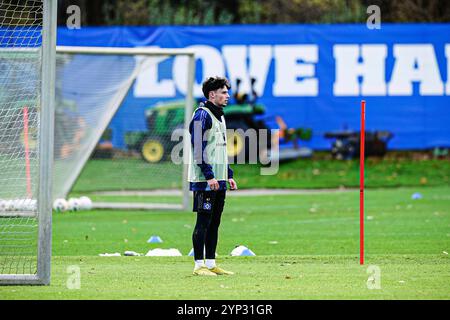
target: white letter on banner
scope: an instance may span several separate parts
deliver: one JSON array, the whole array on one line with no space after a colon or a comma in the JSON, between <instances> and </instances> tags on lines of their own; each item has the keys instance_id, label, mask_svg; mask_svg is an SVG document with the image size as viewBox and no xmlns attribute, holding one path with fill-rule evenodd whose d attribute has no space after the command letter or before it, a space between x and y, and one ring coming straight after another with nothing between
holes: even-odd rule
<instances>
[{"instance_id":1,"label":"white letter on banner","mask_svg":"<svg viewBox=\"0 0 450 320\"><path fill-rule=\"evenodd\" d=\"M244 93L250 93L251 89L250 81L251 77L256 79L255 90L259 97L264 94L264 90L272 57L272 47L264 45L247 46L241 45L226 45L228 46L223 46L222 51L225 62L228 75L233 90L237 78L241 79L240 91ZM249 61L247 65L247 57Z\"/></svg>"},{"instance_id":2,"label":"white letter on banner","mask_svg":"<svg viewBox=\"0 0 450 320\"><path fill-rule=\"evenodd\" d=\"M381 96L386 95L385 70L385 62L387 54L387 45L334 45L333 52L336 63L336 81L333 90L335 96L357 96L361 95L372 96ZM363 79L360 87L359 77ZM362 62L359 61L361 56Z\"/></svg>"},{"instance_id":3,"label":"white letter on banner","mask_svg":"<svg viewBox=\"0 0 450 320\"><path fill-rule=\"evenodd\" d=\"M136 79L136 83L134 87L134 96L138 98L149 97L175 97L176 94L175 87L173 80L169 79L159 80L158 64L167 59L167 57L145 57L139 56L135 58L138 65L143 58L144 60L140 70L142 70L139 74Z\"/></svg>"},{"instance_id":4,"label":"white letter on banner","mask_svg":"<svg viewBox=\"0 0 450 320\"><path fill-rule=\"evenodd\" d=\"M420 95L444 95L444 85L441 78L437 62L433 45L429 44L417 45L400 45L394 45L394 56L396 60L389 85L389 94L394 96L407 95L413 95L413 82L420 82Z\"/></svg>"},{"instance_id":5,"label":"white letter on banner","mask_svg":"<svg viewBox=\"0 0 450 320\"><path fill-rule=\"evenodd\" d=\"M202 79L200 83L194 82L194 96L197 97L203 96L202 90L202 84L206 77L215 76L219 76L223 77L225 74L224 64L220 52L213 47L204 45L195 45L186 47L186 49L194 49L196 58L202 61ZM187 90L187 72L188 58L185 56L177 56L174 62L173 71L175 83L178 89L182 94L186 94Z\"/></svg>"},{"instance_id":6,"label":"white letter on banner","mask_svg":"<svg viewBox=\"0 0 450 320\"><path fill-rule=\"evenodd\" d=\"M445 49L446 56L447 60L447 76L446 93L448 95L450 95L450 44L446 44Z\"/></svg>"},{"instance_id":7,"label":"white letter on banner","mask_svg":"<svg viewBox=\"0 0 450 320\"><path fill-rule=\"evenodd\" d=\"M275 47L275 83L273 89L273 96L318 96L318 79L314 78L315 72L315 66L314 64L318 62L318 45L279 45ZM298 63L300 59L303 63Z\"/></svg>"}]
</instances>

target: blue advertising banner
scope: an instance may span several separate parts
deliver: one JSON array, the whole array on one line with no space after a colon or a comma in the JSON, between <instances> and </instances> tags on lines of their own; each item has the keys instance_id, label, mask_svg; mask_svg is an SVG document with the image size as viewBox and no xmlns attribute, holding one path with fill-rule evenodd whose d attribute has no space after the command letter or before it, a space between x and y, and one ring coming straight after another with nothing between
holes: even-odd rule
<instances>
[{"instance_id":1,"label":"blue advertising banner","mask_svg":"<svg viewBox=\"0 0 450 320\"><path fill-rule=\"evenodd\" d=\"M324 137L325 132L343 130L359 130L360 104L361 99L367 100L366 120L367 131L386 130L394 134L388 145L390 149L423 149L437 147L450 147L450 24L383 24L380 30L370 30L363 24L341 24L337 25L252 25L173 27L83 27L77 31L61 27L58 31L58 45L79 46L190 48L196 50L197 66L195 96L201 99L201 83L208 76L215 75L228 76L233 86L238 78L242 79L241 91L250 92L250 78L256 78L255 89L259 97L258 102L266 107L266 116L269 122L280 115L289 127L308 127L313 129L313 139L306 144L314 149L329 149L332 142ZM123 135L126 131L146 130L144 110L157 101L178 99L186 93L184 60L180 57L143 71L110 125L113 132L113 144L117 147L124 147ZM142 114L142 121L127 121L127 114Z\"/></svg>"}]
</instances>

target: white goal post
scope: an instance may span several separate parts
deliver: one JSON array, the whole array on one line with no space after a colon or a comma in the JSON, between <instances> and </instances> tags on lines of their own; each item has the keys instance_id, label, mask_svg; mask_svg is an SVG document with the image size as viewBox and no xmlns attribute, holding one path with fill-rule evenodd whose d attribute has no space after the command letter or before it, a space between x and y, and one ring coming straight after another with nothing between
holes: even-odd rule
<instances>
[{"instance_id":1,"label":"white goal post","mask_svg":"<svg viewBox=\"0 0 450 320\"><path fill-rule=\"evenodd\" d=\"M181 49L129 48L56 47L56 0L3 0L0 5L0 184L9 187L0 189L0 285L25 284L37 284L46 285L50 282L52 213L52 201L59 197L67 197L108 125L130 92L140 72L161 62L182 57L176 61L181 67L185 93L176 97L183 100L183 128L187 128L191 118L194 104L193 93L195 73L195 56L193 51ZM170 193L174 190L166 187L177 186L181 201L131 203L111 202L100 203L94 201L94 206L103 208L138 209L187 209L190 203L187 178L188 152L183 152L184 161L176 165L168 161L156 165L147 163L141 159L131 159L147 172L154 192L155 180L166 182L163 192ZM190 149L189 133L184 130L182 150ZM125 173L131 172L126 163L115 173L131 180ZM168 183L168 173L176 180L175 184ZM172 110L173 106L164 106L162 113ZM120 181L112 181L121 190ZM29 38L32 44L23 41ZM165 198L156 195L155 199Z\"/></svg>"},{"instance_id":2,"label":"white goal post","mask_svg":"<svg viewBox=\"0 0 450 320\"><path fill-rule=\"evenodd\" d=\"M194 104L195 53L191 50L150 47L128 48L106 47L69 47L57 46L56 67L57 71L56 82L55 170L53 199L66 198L88 162L102 136L116 114L120 112L124 102L129 97L138 77L150 69L155 72L166 62L174 63L175 59L184 58L181 64L184 69L181 81L185 86L185 95L181 97L181 106L184 110L183 128L187 129L192 115ZM89 192L120 192L135 188L134 192L162 189L167 192L167 186L161 186L156 182L167 180L170 175L177 190L171 189L179 196L180 202L144 201L93 201L93 207L99 209L155 209L186 210L190 204L189 187L187 180L187 159L181 164L175 165L168 159L164 162L150 164L138 157L130 158L131 151L121 152L120 156L114 155L110 159L97 161L99 167L112 167L105 173L94 169L89 178L98 181L110 181L110 186L105 182L103 186L95 187L95 182L88 185ZM147 179L152 181L151 186L136 182L133 186L133 167L139 168L148 175ZM130 117L129 122L144 122L145 115L143 110L136 111L131 106L122 118ZM183 140L183 151L191 147L188 133L185 129ZM78 188L75 192L84 194L87 190ZM127 185L121 185L122 179L127 181ZM183 152L184 158L189 153ZM117 189L111 189L113 184ZM164 136L166 140L170 137Z\"/></svg>"},{"instance_id":3,"label":"white goal post","mask_svg":"<svg viewBox=\"0 0 450 320\"><path fill-rule=\"evenodd\" d=\"M57 0L1 0L0 6L0 182L2 186L0 190L0 285L48 285L50 281L52 212L53 130L54 108L56 27Z\"/></svg>"}]
</instances>

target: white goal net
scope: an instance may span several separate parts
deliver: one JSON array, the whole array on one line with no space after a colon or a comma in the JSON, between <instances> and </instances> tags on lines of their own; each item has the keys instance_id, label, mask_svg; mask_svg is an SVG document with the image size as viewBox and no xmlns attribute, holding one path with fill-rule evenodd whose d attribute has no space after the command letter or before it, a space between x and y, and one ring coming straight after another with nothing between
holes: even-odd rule
<instances>
[{"instance_id":1,"label":"white goal net","mask_svg":"<svg viewBox=\"0 0 450 320\"><path fill-rule=\"evenodd\" d=\"M48 284L50 275L51 199L48 190L51 190L51 179L52 125L52 55L55 49L54 39L55 33L56 1L50 0L39 1L29 0L1 0L0 5L0 191L0 284Z\"/></svg>"},{"instance_id":2,"label":"white goal net","mask_svg":"<svg viewBox=\"0 0 450 320\"><path fill-rule=\"evenodd\" d=\"M93 201L94 208L127 209L185 209L188 202L187 180L183 161L173 161L171 154L175 146L183 147L183 137L174 138L173 134L178 129L184 129L192 114L193 105L194 55L191 51L180 49L133 48L58 47L56 61L56 93L55 136L54 199L81 196L89 196ZM178 92L175 99L165 98L154 88L148 86L143 88L142 79L158 75L173 78L174 65L180 66L177 82L182 84L185 92ZM145 99L135 99L135 90L144 90L152 92L153 97Z\"/></svg>"}]
</instances>

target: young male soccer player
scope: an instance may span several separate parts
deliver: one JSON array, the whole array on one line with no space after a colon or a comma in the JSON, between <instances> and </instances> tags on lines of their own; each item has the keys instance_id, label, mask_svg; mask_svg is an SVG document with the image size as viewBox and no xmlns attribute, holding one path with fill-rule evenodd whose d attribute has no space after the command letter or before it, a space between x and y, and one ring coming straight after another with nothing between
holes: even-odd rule
<instances>
[{"instance_id":1,"label":"young male soccer player","mask_svg":"<svg viewBox=\"0 0 450 320\"><path fill-rule=\"evenodd\" d=\"M220 77L209 77L203 84L202 90L208 101L195 110L189 129L191 136L191 148L188 179L190 183L190 188L193 192L194 202L193 212L197 212L197 220L192 236L195 264L193 274L206 276L227 275L232 275L234 272L227 271L217 266L215 262L215 256L218 239L218 231L225 200L228 180L231 190L237 189L237 185L233 178L233 172L229 166L228 161L226 143L226 127L223 109L227 104L230 97L229 93L230 85L227 79Z\"/></svg>"}]
</instances>

